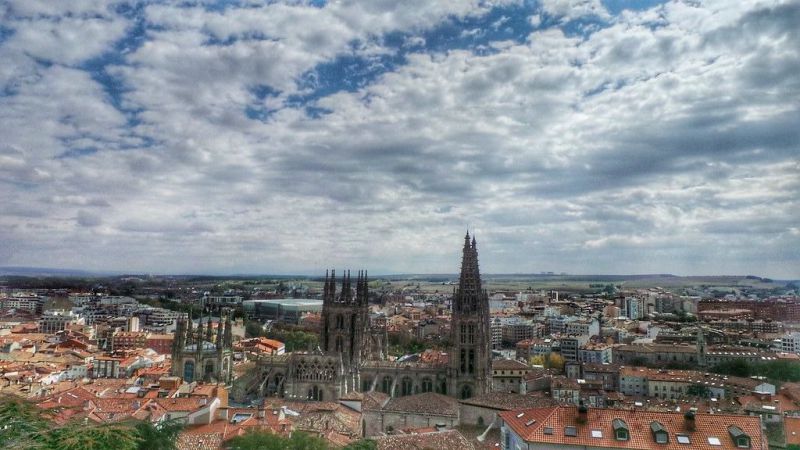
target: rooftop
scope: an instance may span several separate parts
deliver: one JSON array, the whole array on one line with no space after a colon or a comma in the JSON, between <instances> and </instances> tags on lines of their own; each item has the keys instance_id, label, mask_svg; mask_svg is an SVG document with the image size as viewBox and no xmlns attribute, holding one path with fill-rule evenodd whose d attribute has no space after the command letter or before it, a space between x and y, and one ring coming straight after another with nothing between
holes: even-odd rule
<instances>
[{"instance_id":1,"label":"rooftop","mask_svg":"<svg viewBox=\"0 0 800 450\"><path fill-rule=\"evenodd\" d=\"M671 450L686 449L714 450L739 448L728 431L731 426L735 427L751 439L751 449L766 448L758 417L720 414L696 414L692 430L683 414L674 412L657 412L637 410L623 410L590 408L584 421L579 421L577 408L570 406L550 407L501 412L500 417L517 434L528 442L543 444L566 444L596 448L661 449ZM628 429L628 440L616 440L614 423L618 428ZM654 435L663 431L668 436L668 442L656 444Z\"/></svg>"}]
</instances>

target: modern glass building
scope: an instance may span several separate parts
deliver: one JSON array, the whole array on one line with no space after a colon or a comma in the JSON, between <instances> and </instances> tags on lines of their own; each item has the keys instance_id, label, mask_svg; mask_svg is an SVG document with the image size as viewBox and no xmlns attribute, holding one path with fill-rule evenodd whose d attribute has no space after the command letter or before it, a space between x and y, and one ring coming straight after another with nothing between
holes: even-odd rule
<instances>
[{"instance_id":1,"label":"modern glass building","mask_svg":"<svg viewBox=\"0 0 800 450\"><path fill-rule=\"evenodd\" d=\"M253 300L246 300L242 302L243 312L248 319L262 320L273 320L286 323L297 324L304 313L311 312L321 313L322 309L323 301L314 299L299 299L287 298L285 299Z\"/></svg>"}]
</instances>

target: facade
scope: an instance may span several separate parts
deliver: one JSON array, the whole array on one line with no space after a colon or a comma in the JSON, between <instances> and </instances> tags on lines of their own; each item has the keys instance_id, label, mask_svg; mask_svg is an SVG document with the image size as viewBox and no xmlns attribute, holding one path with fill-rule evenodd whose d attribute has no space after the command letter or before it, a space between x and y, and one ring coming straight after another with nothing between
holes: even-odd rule
<instances>
[{"instance_id":1,"label":"facade","mask_svg":"<svg viewBox=\"0 0 800 450\"><path fill-rule=\"evenodd\" d=\"M461 399L490 393L492 386L491 351L491 334L488 293L481 287L476 241L467 234L464 245L461 273L452 304L453 311L450 334L452 345L449 351L429 360L422 359L418 362L385 361L388 343L385 319L375 320L368 315L368 282L366 272L359 273L354 285L348 272L344 273L338 293L335 273L326 274L323 291L320 347L307 352L295 352L279 356L265 355L256 359L257 369L237 379L231 395L239 401L247 401L269 395L314 400L333 401L354 392L382 392L391 397L402 397L430 392ZM248 300L243 305L247 314Z\"/></svg>"},{"instance_id":2,"label":"facade","mask_svg":"<svg viewBox=\"0 0 800 450\"><path fill-rule=\"evenodd\" d=\"M594 318L588 318L565 323L565 334L572 335L582 335L590 337L595 336L600 334L600 324L598 320Z\"/></svg>"},{"instance_id":3,"label":"facade","mask_svg":"<svg viewBox=\"0 0 800 450\"><path fill-rule=\"evenodd\" d=\"M70 325L79 324L83 324L86 322L77 315L70 311L56 310L48 311L41 317L38 324L40 333L53 334L59 331L65 330Z\"/></svg>"},{"instance_id":4,"label":"facade","mask_svg":"<svg viewBox=\"0 0 800 450\"><path fill-rule=\"evenodd\" d=\"M585 335L575 335L571 336L567 336L560 339L560 349L561 355L566 362L575 362L579 360L579 349L587 343L589 337Z\"/></svg>"},{"instance_id":5,"label":"facade","mask_svg":"<svg viewBox=\"0 0 800 450\"><path fill-rule=\"evenodd\" d=\"M592 343L588 343L579 349L578 358L580 362L587 363L609 364L613 362L612 351L612 346L605 343Z\"/></svg>"},{"instance_id":6,"label":"facade","mask_svg":"<svg viewBox=\"0 0 800 450\"><path fill-rule=\"evenodd\" d=\"M624 300L624 308L625 316L631 319L641 319L644 315L644 302L641 298L635 297L626 297Z\"/></svg>"},{"instance_id":7,"label":"facade","mask_svg":"<svg viewBox=\"0 0 800 450\"><path fill-rule=\"evenodd\" d=\"M527 374L531 372L532 368L526 364L515 360L505 359L493 361L492 369L493 383L493 392L520 393L523 380Z\"/></svg>"},{"instance_id":8,"label":"facade","mask_svg":"<svg viewBox=\"0 0 800 450\"><path fill-rule=\"evenodd\" d=\"M42 314L45 298L36 295L16 294L9 297L0 298L0 308L7 309L16 309L29 311L36 314Z\"/></svg>"},{"instance_id":9,"label":"facade","mask_svg":"<svg viewBox=\"0 0 800 450\"><path fill-rule=\"evenodd\" d=\"M516 344L516 358L527 360L534 356L550 354L552 351L552 340L548 338L544 339L532 339L521 341Z\"/></svg>"},{"instance_id":10,"label":"facade","mask_svg":"<svg viewBox=\"0 0 800 450\"><path fill-rule=\"evenodd\" d=\"M183 378L186 383L197 381L217 382L231 384L232 366L232 325L230 312L224 318L224 325L214 339L212 324L210 318L206 321L205 328L201 318L197 330L193 329L193 320L178 320L175 336L171 350L172 357L171 374ZM223 317L221 315L220 324L222 324Z\"/></svg>"},{"instance_id":11,"label":"facade","mask_svg":"<svg viewBox=\"0 0 800 450\"><path fill-rule=\"evenodd\" d=\"M146 348L147 341L149 334L148 332L138 331L118 331L113 333L111 341L111 351L130 350L141 348Z\"/></svg>"}]
</instances>

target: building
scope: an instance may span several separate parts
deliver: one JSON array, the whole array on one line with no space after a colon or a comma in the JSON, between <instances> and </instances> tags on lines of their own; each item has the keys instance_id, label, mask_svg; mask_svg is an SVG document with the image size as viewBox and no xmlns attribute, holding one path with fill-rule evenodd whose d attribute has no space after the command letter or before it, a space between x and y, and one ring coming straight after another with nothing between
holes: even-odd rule
<instances>
[{"instance_id":1,"label":"building","mask_svg":"<svg viewBox=\"0 0 800 450\"><path fill-rule=\"evenodd\" d=\"M775 386L751 378L728 376L691 370L669 370L627 366L619 368L619 392L626 395L641 396L657 398L664 400L673 400L691 396L711 396L717 398L729 398L746 395L756 392L775 393Z\"/></svg>"},{"instance_id":2,"label":"building","mask_svg":"<svg viewBox=\"0 0 800 450\"><path fill-rule=\"evenodd\" d=\"M503 341L514 344L520 341L537 337L536 324L529 321L518 320L516 321L508 322L501 325L501 336Z\"/></svg>"},{"instance_id":3,"label":"building","mask_svg":"<svg viewBox=\"0 0 800 450\"><path fill-rule=\"evenodd\" d=\"M500 318L496 317L492 319L491 324L492 349L497 349L501 348L503 338L502 333L502 324Z\"/></svg>"},{"instance_id":4,"label":"building","mask_svg":"<svg viewBox=\"0 0 800 450\"><path fill-rule=\"evenodd\" d=\"M552 341L549 337L544 339L530 339L517 342L516 347L516 358L528 360L532 357L540 355L545 355L552 352Z\"/></svg>"},{"instance_id":5,"label":"building","mask_svg":"<svg viewBox=\"0 0 800 450\"><path fill-rule=\"evenodd\" d=\"M368 313L368 284L366 271L359 274L354 287L347 272L342 279L341 290L337 290L335 274L326 275L323 291L320 347L313 351L261 356L256 360L257 369L241 376L230 394L238 401L247 402L269 395L329 401L334 401L353 392L382 392L394 398L432 392L462 399L490 393L492 385L491 358L491 334L488 293L481 287L476 241L467 234L464 243L461 272L452 303L452 317L450 331L451 348L437 357L415 361L386 361L387 349L387 327L385 319L379 317L374 322ZM242 303L247 312L248 300Z\"/></svg>"},{"instance_id":6,"label":"building","mask_svg":"<svg viewBox=\"0 0 800 450\"><path fill-rule=\"evenodd\" d=\"M643 299L636 297L626 297L623 302L624 306L624 313L626 317L633 320L640 319L644 316L644 303Z\"/></svg>"},{"instance_id":7,"label":"building","mask_svg":"<svg viewBox=\"0 0 800 450\"><path fill-rule=\"evenodd\" d=\"M565 336L560 339L560 349L561 355L566 362L574 362L579 360L579 349L583 347L588 341L589 337L585 335L575 335L573 336Z\"/></svg>"},{"instance_id":8,"label":"building","mask_svg":"<svg viewBox=\"0 0 800 450\"><path fill-rule=\"evenodd\" d=\"M24 310L36 314L42 314L44 304L45 302L45 298L34 294L15 293L9 297L0 298L0 309L11 309Z\"/></svg>"},{"instance_id":9,"label":"building","mask_svg":"<svg viewBox=\"0 0 800 450\"><path fill-rule=\"evenodd\" d=\"M800 354L800 332L790 332L792 333L787 333L780 338L780 343L779 347L780 351L788 353L795 353Z\"/></svg>"},{"instance_id":10,"label":"building","mask_svg":"<svg viewBox=\"0 0 800 450\"><path fill-rule=\"evenodd\" d=\"M450 369L454 375L450 380L451 391L461 399L469 398L475 395L485 394L491 391L491 352L489 348L490 337L488 293L482 289L475 237L471 242L468 232L465 238L459 284L456 289L452 305L453 310L451 324L451 341L454 345L450 359Z\"/></svg>"},{"instance_id":11,"label":"building","mask_svg":"<svg viewBox=\"0 0 800 450\"><path fill-rule=\"evenodd\" d=\"M146 339L145 343L145 347L153 350L160 354L166 355L171 353L172 346L174 341L174 334L163 334L149 333Z\"/></svg>"},{"instance_id":12,"label":"building","mask_svg":"<svg viewBox=\"0 0 800 450\"><path fill-rule=\"evenodd\" d=\"M610 345L605 343L588 342L578 350L578 361L585 363L609 364L613 362L612 349L614 348Z\"/></svg>"},{"instance_id":13,"label":"building","mask_svg":"<svg viewBox=\"0 0 800 450\"><path fill-rule=\"evenodd\" d=\"M506 450L531 449L713 449L727 450L740 449L767 450L767 439L762 430L759 418L738 415L666 412L658 412L639 410L620 410L601 408L588 408L582 405L538 408L501 412L501 449Z\"/></svg>"},{"instance_id":14,"label":"building","mask_svg":"<svg viewBox=\"0 0 800 450\"><path fill-rule=\"evenodd\" d=\"M220 310L220 308L234 308L242 304L243 298L237 295L221 295L219 296L211 295L207 291L203 297L203 304L215 310Z\"/></svg>"},{"instance_id":15,"label":"building","mask_svg":"<svg viewBox=\"0 0 800 450\"><path fill-rule=\"evenodd\" d=\"M255 300L246 300L242 302L242 306L244 314L248 319L259 320L261 321L270 320L293 324L298 324L303 316L309 313L320 313L323 308L323 301L314 299L257 299Z\"/></svg>"},{"instance_id":16,"label":"building","mask_svg":"<svg viewBox=\"0 0 800 450\"><path fill-rule=\"evenodd\" d=\"M46 311L39 321L39 333L53 334L59 331L64 331L69 325L81 325L85 323L83 318L70 311L56 310L49 310L51 311Z\"/></svg>"},{"instance_id":17,"label":"building","mask_svg":"<svg viewBox=\"0 0 800 450\"><path fill-rule=\"evenodd\" d=\"M580 335L590 337L600 335L600 324L598 320L594 318L587 318L573 321L566 323L564 333L568 335Z\"/></svg>"},{"instance_id":18,"label":"building","mask_svg":"<svg viewBox=\"0 0 800 450\"><path fill-rule=\"evenodd\" d=\"M126 331L118 331L113 333L111 341L111 352L117 351L139 349L146 348L147 340L149 333L141 331L130 332Z\"/></svg>"},{"instance_id":19,"label":"building","mask_svg":"<svg viewBox=\"0 0 800 450\"><path fill-rule=\"evenodd\" d=\"M519 361L508 359L493 360L492 367L492 387L494 392L519 393L521 390L521 385L524 378L532 369L530 366Z\"/></svg>"},{"instance_id":20,"label":"building","mask_svg":"<svg viewBox=\"0 0 800 450\"><path fill-rule=\"evenodd\" d=\"M232 379L232 329L231 314L227 313L225 317L223 329L217 332L214 340L211 319L207 318L205 328L201 318L197 328L193 330L193 323L191 319L178 321L171 351L172 358L171 375L181 377L187 384L197 380L230 384Z\"/></svg>"}]
</instances>

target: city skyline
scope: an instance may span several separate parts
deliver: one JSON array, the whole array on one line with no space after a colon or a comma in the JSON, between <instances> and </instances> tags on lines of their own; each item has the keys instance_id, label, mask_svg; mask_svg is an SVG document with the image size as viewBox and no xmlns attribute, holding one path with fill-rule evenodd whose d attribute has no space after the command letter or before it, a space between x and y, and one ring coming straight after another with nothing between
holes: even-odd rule
<instances>
[{"instance_id":1,"label":"city skyline","mask_svg":"<svg viewBox=\"0 0 800 450\"><path fill-rule=\"evenodd\" d=\"M0 149L0 266L50 267L113 272L183 274L295 274L320 276L327 267L367 268L371 274L451 273L460 257L456 246L466 230L478 237L483 273L755 275L779 279L800 279L800 130L800 48L800 2L648 2L599 1L295 2L258 5L235 1L171 4L88 1L67 4L21 0L0 5Z\"/></svg>"}]
</instances>

